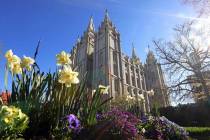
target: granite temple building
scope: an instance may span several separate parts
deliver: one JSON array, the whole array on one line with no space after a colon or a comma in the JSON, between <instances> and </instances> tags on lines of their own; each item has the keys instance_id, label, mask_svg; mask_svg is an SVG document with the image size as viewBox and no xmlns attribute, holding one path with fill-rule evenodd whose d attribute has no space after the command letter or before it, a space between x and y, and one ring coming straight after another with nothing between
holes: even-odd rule
<instances>
[{"instance_id":1,"label":"granite temple building","mask_svg":"<svg viewBox=\"0 0 210 140\"><path fill-rule=\"evenodd\" d=\"M130 95L134 97L143 94L145 99L143 104L141 108L146 112L150 112L150 109L156 105L159 107L165 107L169 105L169 98L167 94L166 86L164 80L164 75L160 65L157 61L152 51L148 53L145 64L142 63L139 58L136 54L135 49L132 44L132 55L130 58L122 53L120 41L120 34L115 27L110 19L107 10L104 17L97 31L95 28L92 17L90 18L88 26L83 35L79 38L71 51L71 56L73 67L75 67L80 74L80 79L87 73L88 76L87 81L87 85L90 90L95 89L99 84L109 86L109 95L115 99L123 95ZM153 96L149 94L152 89L154 91Z\"/></svg>"}]
</instances>

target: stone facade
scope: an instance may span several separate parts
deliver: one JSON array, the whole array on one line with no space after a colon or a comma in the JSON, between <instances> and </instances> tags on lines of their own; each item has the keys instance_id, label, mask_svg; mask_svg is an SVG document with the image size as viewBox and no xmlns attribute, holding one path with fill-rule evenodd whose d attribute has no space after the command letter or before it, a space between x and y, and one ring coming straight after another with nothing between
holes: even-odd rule
<instances>
[{"instance_id":1,"label":"stone facade","mask_svg":"<svg viewBox=\"0 0 210 140\"><path fill-rule=\"evenodd\" d=\"M72 61L75 68L80 74L80 80L87 74L88 86L90 90L95 89L99 84L103 85L110 86L109 95L114 98L118 98L119 96L126 95L130 94L132 96L137 97L138 94L143 94L145 98L145 102L141 106L145 112L149 112L152 105L150 102L156 100L160 103L161 106L168 106L168 98L166 98L167 91L164 89L165 87L162 71L158 63L151 63L155 66L150 66L150 60L148 59L145 65L141 63L135 52L135 48L133 46L132 57L130 58L122 53L120 43L120 34L109 18L108 12L106 11L104 19L99 27L97 32L95 29L92 16L90 19L87 29L84 33L82 37L78 39L77 43L76 43L71 52ZM150 73L154 74L154 77L158 84L150 83L151 81L150 77L148 77ZM155 91L154 97L148 96L148 90L155 89L153 88L158 88ZM154 71L150 71L150 67L155 69ZM147 57L150 58L150 52Z\"/></svg>"},{"instance_id":2,"label":"stone facade","mask_svg":"<svg viewBox=\"0 0 210 140\"><path fill-rule=\"evenodd\" d=\"M144 64L144 69L145 73L144 73L146 81L146 84L147 90L153 90L154 92L154 96L151 96L149 99L150 104L150 108L153 108L154 106L161 107L165 107L169 105L170 105L169 98L167 94L167 88L165 84L164 76L163 72L161 68L161 66L157 61L152 51L149 51L147 56L145 66Z\"/></svg>"}]
</instances>

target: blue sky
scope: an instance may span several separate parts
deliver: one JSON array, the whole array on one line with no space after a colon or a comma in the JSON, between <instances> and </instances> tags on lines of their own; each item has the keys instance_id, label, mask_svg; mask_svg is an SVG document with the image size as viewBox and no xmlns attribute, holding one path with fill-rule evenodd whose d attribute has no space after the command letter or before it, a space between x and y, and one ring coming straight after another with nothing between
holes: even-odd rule
<instances>
[{"instance_id":1,"label":"blue sky","mask_svg":"<svg viewBox=\"0 0 210 140\"><path fill-rule=\"evenodd\" d=\"M134 43L137 53L143 62L145 61L146 51L147 46L152 44L152 40L161 38L164 39L169 39L173 33L172 28L176 25L190 18L195 15L190 7L181 4L179 0L0 0L0 81L0 91L4 86L4 67L5 63L4 54L8 49L12 49L14 53L21 57L24 55L29 56L33 56L38 40L41 39L41 45L39 55L37 61L43 71L47 71L50 69L54 70L56 66L55 55L63 50L70 51L78 36L81 36L83 32L87 27L88 22L91 15L93 16L96 29L97 29L103 19L105 9L108 9L109 15L111 19L121 34L121 46L124 53L131 55L131 44Z\"/></svg>"}]
</instances>

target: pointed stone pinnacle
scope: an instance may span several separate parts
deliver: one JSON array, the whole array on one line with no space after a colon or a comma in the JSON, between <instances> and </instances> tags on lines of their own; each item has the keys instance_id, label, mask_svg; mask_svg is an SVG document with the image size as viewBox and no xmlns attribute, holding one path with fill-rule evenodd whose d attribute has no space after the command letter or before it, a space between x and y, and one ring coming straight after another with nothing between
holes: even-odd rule
<instances>
[{"instance_id":1,"label":"pointed stone pinnacle","mask_svg":"<svg viewBox=\"0 0 210 140\"><path fill-rule=\"evenodd\" d=\"M88 31L94 31L95 30L93 20L93 16L91 15L88 26Z\"/></svg>"}]
</instances>

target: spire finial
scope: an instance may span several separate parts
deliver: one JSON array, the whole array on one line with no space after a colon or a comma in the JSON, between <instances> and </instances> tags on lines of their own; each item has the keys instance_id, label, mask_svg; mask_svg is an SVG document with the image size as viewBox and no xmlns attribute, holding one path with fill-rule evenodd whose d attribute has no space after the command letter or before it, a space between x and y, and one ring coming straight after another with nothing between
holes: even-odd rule
<instances>
[{"instance_id":1,"label":"spire finial","mask_svg":"<svg viewBox=\"0 0 210 140\"><path fill-rule=\"evenodd\" d=\"M151 49L149 44L148 46L148 55L152 55L151 54L153 55L153 51Z\"/></svg>"},{"instance_id":2,"label":"spire finial","mask_svg":"<svg viewBox=\"0 0 210 140\"><path fill-rule=\"evenodd\" d=\"M108 21L109 20L109 16L107 8L105 11L105 16L104 21Z\"/></svg>"},{"instance_id":3,"label":"spire finial","mask_svg":"<svg viewBox=\"0 0 210 140\"><path fill-rule=\"evenodd\" d=\"M94 31L94 25L93 20L93 16L91 14L89 21L88 27L88 31Z\"/></svg>"}]
</instances>

